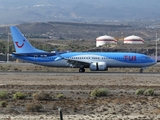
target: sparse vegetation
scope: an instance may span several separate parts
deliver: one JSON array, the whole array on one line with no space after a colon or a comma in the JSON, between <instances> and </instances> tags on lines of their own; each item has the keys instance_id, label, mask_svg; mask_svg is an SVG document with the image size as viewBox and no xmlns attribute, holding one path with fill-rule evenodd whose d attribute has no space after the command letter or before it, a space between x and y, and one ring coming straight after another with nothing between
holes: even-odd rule
<instances>
[{"instance_id":1,"label":"sparse vegetation","mask_svg":"<svg viewBox=\"0 0 160 120\"><path fill-rule=\"evenodd\" d=\"M57 95L58 100L59 99L63 99L64 97L65 96L61 93Z\"/></svg>"},{"instance_id":2,"label":"sparse vegetation","mask_svg":"<svg viewBox=\"0 0 160 120\"><path fill-rule=\"evenodd\" d=\"M137 95L141 95L152 96L154 95L154 89L150 88L146 90L144 89L140 89L136 90L135 94Z\"/></svg>"},{"instance_id":3,"label":"sparse vegetation","mask_svg":"<svg viewBox=\"0 0 160 120\"><path fill-rule=\"evenodd\" d=\"M13 99L25 99L26 97L26 95L24 93L20 92L15 92L17 93L13 94Z\"/></svg>"},{"instance_id":4,"label":"sparse vegetation","mask_svg":"<svg viewBox=\"0 0 160 120\"><path fill-rule=\"evenodd\" d=\"M0 99L7 99L8 97L8 93L5 91L0 91Z\"/></svg>"},{"instance_id":5,"label":"sparse vegetation","mask_svg":"<svg viewBox=\"0 0 160 120\"><path fill-rule=\"evenodd\" d=\"M1 107L5 107L9 104L5 101L1 101L0 104Z\"/></svg>"},{"instance_id":6,"label":"sparse vegetation","mask_svg":"<svg viewBox=\"0 0 160 120\"><path fill-rule=\"evenodd\" d=\"M135 94L138 95L143 95L145 91L146 90L142 88L137 90L136 90Z\"/></svg>"},{"instance_id":7,"label":"sparse vegetation","mask_svg":"<svg viewBox=\"0 0 160 120\"><path fill-rule=\"evenodd\" d=\"M18 68L14 68L14 71L18 71Z\"/></svg>"},{"instance_id":8,"label":"sparse vegetation","mask_svg":"<svg viewBox=\"0 0 160 120\"><path fill-rule=\"evenodd\" d=\"M100 89L95 89L92 91L91 91L90 95L93 96L98 97L107 96L109 94L109 90L105 88L98 88Z\"/></svg>"},{"instance_id":9,"label":"sparse vegetation","mask_svg":"<svg viewBox=\"0 0 160 120\"><path fill-rule=\"evenodd\" d=\"M154 94L154 89L150 88L148 89L144 92L144 95L149 96L153 96Z\"/></svg>"},{"instance_id":10,"label":"sparse vegetation","mask_svg":"<svg viewBox=\"0 0 160 120\"><path fill-rule=\"evenodd\" d=\"M31 112L40 112L41 108L42 110L42 105L39 103L32 103L27 105L26 106L26 111Z\"/></svg>"},{"instance_id":11,"label":"sparse vegetation","mask_svg":"<svg viewBox=\"0 0 160 120\"><path fill-rule=\"evenodd\" d=\"M48 100L52 99L52 98L49 93L46 93L41 91L36 93L35 93L32 95L34 100Z\"/></svg>"}]
</instances>

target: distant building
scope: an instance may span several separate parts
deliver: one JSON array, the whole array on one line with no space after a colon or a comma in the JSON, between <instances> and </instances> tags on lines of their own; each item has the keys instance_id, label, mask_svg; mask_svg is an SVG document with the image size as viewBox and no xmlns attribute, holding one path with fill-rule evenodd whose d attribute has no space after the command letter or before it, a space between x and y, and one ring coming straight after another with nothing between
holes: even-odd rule
<instances>
[{"instance_id":1,"label":"distant building","mask_svg":"<svg viewBox=\"0 0 160 120\"><path fill-rule=\"evenodd\" d=\"M141 37L132 35L133 36L129 36L125 38L124 39L124 43L129 44L143 44L144 42L144 41Z\"/></svg>"},{"instance_id":2,"label":"distant building","mask_svg":"<svg viewBox=\"0 0 160 120\"><path fill-rule=\"evenodd\" d=\"M105 36L101 36L96 39L96 47L97 47L101 46L105 44L116 43L117 45L117 40L114 38L110 36L104 35Z\"/></svg>"}]
</instances>

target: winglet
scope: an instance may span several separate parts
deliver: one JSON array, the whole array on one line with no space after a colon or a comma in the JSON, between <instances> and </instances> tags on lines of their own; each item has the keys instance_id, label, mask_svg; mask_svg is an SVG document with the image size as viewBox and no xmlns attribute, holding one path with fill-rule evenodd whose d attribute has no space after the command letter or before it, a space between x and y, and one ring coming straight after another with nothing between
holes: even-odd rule
<instances>
[{"instance_id":1,"label":"winglet","mask_svg":"<svg viewBox=\"0 0 160 120\"><path fill-rule=\"evenodd\" d=\"M56 49L55 47L54 50L57 56L61 57L59 53Z\"/></svg>"},{"instance_id":2,"label":"winglet","mask_svg":"<svg viewBox=\"0 0 160 120\"><path fill-rule=\"evenodd\" d=\"M56 49L53 50L55 51L57 58L54 60L58 61L56 60L64 59L59 53Z\"/></svg>"}]
</instances>

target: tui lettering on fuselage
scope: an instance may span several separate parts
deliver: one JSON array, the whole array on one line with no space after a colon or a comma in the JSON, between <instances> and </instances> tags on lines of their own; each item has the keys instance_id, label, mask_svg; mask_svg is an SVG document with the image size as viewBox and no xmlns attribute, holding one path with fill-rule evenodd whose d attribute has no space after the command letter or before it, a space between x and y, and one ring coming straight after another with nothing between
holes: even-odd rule
<instances>
[{"instance_id":1,"label":"tui lettering on fuselage","mask_svg":"<svg viewBox=\"0 0 160 120\"><path fill-rule=\"evenodd\" d=\"M133 56L125 55L124 58L125 61L136 61L136 59L137 61L136 56Z\"/></svg>"}]
</instances>

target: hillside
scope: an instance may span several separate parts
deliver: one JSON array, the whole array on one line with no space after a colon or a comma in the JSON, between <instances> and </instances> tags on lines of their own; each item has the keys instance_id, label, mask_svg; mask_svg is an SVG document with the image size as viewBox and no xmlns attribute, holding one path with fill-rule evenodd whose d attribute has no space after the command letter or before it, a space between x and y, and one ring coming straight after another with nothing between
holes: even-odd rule
<instances>
[{"instance_id":1,"label":"hillside","mask_svg":"<svg viewBox=\"0 0 160 120\"><path fill-rule=\"evenodd\" d=\"M79 23L61 22L50 22L44 23L39 22L37 23L29 23L21 24L17 26L22 32L29 36L34 34L39 35L41 36L43 33L44 37L46 34L47 38L49 36L55 38L53 39L58 39L69 40L67 39L74 40L78 40L82 39L87 40L94 39L98 36L108 34L108 32L113 32L116 30L125 29L131 26L129 25L122 25L124 24L118 25L120 24L116 25L112 24L111 25L107 24L97 24Z\"/></svg>"},{"instance_id":2,"label":"hillside","mask_svg":"<svg viewBox=\"0 0 160 120\"><path fill-rule=\"evenodd\" d=\"M146 24L140 22L139 24L135 23L131 24L102 24L82 23L60 22L36 22L34 23L27 23L16 25L20 30L35 47L48 51L53 51L55 47L56 49L60 51L67 51L65 50L74 51L112 51L116 52L118 51L137 52L146 54L150 55L154 55L155 51L155 42L152 40L155 40L155 30L151 28L146 28ZM118 44L116 46L112 47L112 45L106 45L100 48L95 48L96 44L96 38L102 35L109 35L114 37L118 40L119 40ZM123 38L131 35L136 35L141 37L145 40L145 44L143 45L124 45L122 39ZM2 53L6 54L7 50L7 41L8 37L7 34L6 29L9 30L8 26L6 27L0 27L0 47L1 45L0 53ZM9 53L15 52L14 47L12 41L10 39L10 44ZM160 54L159 49L158 52ZM160 47L159 45L158 48Z\"/></svg>"},{"instance_id":3,"label":"hillside","mask_svg":"<svg viewBox=\"0 0 160 120\"><path fill-rule=\"evenodd\" d=\"M154 20L160 20L159 5L159 0L136 0L132 1L124 0L103 0L99 1L95 0L87 0L83 1L79 0L68 0L70 1L62 0L35 0L31 2L30 2L23 0L16 0L12 1L10 0L0 1L0 13L1 15L0 24L10 24L30 22L36 22L59 21L68 22L66 21L75 22L90 22L105 23L109 21L114 21L116 22L125 21Z\"/></svg>"}]
</instances>

